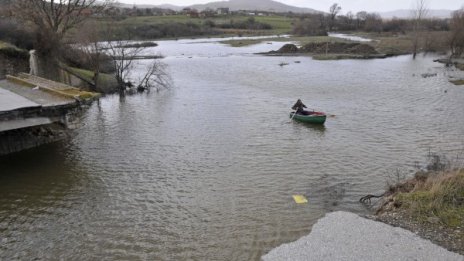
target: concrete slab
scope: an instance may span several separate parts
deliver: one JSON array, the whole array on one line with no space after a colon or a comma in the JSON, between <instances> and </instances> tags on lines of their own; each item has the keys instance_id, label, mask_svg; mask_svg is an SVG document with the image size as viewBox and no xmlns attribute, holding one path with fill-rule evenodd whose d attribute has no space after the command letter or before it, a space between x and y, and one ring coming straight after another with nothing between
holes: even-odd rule
<instances>
[{"instance_id":1,"label":"concrete slab","mask_svg":"<svg viewBox=\"0 0 464 261\"><path fill-rule=\"evenodd\" d=\"M301 260L314 260L323 261L342 260L365 261L403 260L407 261L412 260L434 261L438 260L457 261L464 261L464 257L456 253L451 252L424 239L409 231L382 223L363 218L352 213L344 212L335 212L328 214L314 225L310 234L292 243L282 245L271 251L261 258L265 261L284 260L298 261Z\"/></svg>"},{"instance_id":2,"label":"concrete slab","mask_svg":"<svg viewBox=\"0 0 464 261\"><path fill-rule=\"evenodd\" d=\"M0 124L0 132L18 129L45 125L50 124L54 122L52 119L44 117L35 117L37 118L16 119L17 120L1 121Z\"/></svg>"},{"instance_id":3,"label":"concrete slab","mask_svg":"<svg viewBox=\"0 0 464 261\"><path fill-rule=\"evenodd\" d=\"M23 97L15 93L2 88L0 88L0 112L15 110L19 109L26 108L40 107L41 105Z\"/></svg>"},{"instance_id":4,"label":"concrete slab","mask_svg":"<svg viewBox=\"0 0 464 261\"><path fill-rule=\"evenodd\" d=\"M50 94L40 90L35 90L32 88L20 85L3 79L0 83L0 89L4 89L17 94L31 101L41 105L45 107L53 106L57 106L71 104L77 102L73 99L70 99Z\"/></svg>"}]
</instances>

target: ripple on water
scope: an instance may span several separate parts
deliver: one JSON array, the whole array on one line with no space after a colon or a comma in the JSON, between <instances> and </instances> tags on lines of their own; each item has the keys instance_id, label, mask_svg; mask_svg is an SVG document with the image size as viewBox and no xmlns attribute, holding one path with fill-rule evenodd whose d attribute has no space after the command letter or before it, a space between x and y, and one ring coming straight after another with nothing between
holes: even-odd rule
<instances>
[{"instance_id":1,"label":"ripple on water","mask_svg":"<svg viewBox=\"0 0 464 261\"><path fill-rule=\"evenodd\" d=\"M166 59L176 86L172 91L127 97L122 101L116 96L107 96L89 109L83 125L69 143L52 145L0 159L0 259L72 259L78 257L91 260L175 260L182 259L205 260L259 260L260 256L279 244L292 241L309 232L311 225L326 212L343 209L362 213L366 211L357 202L361 195L382 191L389 174L397 168L410 169L414 162L422 162L429 148L437 148L450 155L463 149L463 90L450 85L442 68L437 68L428 57L413 61L406 57L366 61L315 61L306 57L299 58L300 64L293 63L296 57L262 57L249 54L267 46L256 46L239 50L213 43L191 44L167 42L160 45L171 56L197 52L212 58ZM298 97L311 107L336 116L329 118L325 127L304 125L289 120L289 108ZM292 194L303 194L310 200L306 206L293 203ZM419 74L430 71L438 72L437 77L424 79ZM291 64L283 68L277 66L282 60Z\"/></svg>"}]
</instances>

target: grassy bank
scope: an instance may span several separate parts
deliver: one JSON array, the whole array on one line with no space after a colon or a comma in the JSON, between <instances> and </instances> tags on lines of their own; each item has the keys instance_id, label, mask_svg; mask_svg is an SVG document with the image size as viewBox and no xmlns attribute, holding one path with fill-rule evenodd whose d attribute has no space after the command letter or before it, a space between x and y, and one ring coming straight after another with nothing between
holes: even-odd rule
<instances>
[{"instance_id":1,"label":"grassy bank","mask_svg":"<svg viewBox=\"0 0 464 261\"><path fill-rule=\"evenodd\" d=\"M145 40L174 39L181 38L238 35L269 35L286 34L291 32L293 19L283 16L260 16L230 15L199 18L195 18L184 15L171 15L167 16L152 16L130 17L118 20L103 18L97 19L101 32L102 38L108 38L107 28L111 27L113 32L111 37L136 40Z\"/></svg>"},{"instance_id":2,"label":"grassy bank","mask_svg":"<svg viewBox=\"0 0 464 261\"><path fill-rule=\"evenodd\" d=\"M114 75L110 74L100 73L99 76L97 87L98 91L104 93L112 93L116 91L117 91L117 83ZM91 71L83 69L72 67L70 67L66 68L74 74L77 75L82 78L89 82L93 82L94 73Z\"/></svg>"},{"instance_id":3,"label":"grassy bank","mask_svg":"<svg viewBox=\"0 0 464 261\"><path fill-rule=\"evenodd\" d=\"M183 15L172 15L168 16L157 16L135 17L129 17L123 20L115 22L115 24L122 27L134 27L145 25L155 25L180 23L201 25L208 21L212 21L216 26L229 23L232 21L236 23L243 22L250 18L250 16L240 15L229 15L212 17L202 18L194 18ZM292 28L292 18L281 16L254 16L255 22L265 23L271 25L272 29L267 31L271 34L282 34L291 32ZM109 21L101 20L104 23L109 23Z\"/></svg>"},{"instance_id":4,"label":"grassy bank","mask_svg":"<svg viewBox=\"0 0 464 261\"><path fill-rule=\"evenodd\" d=\"M392 55L396 55L409 54L413 52L413 40L414 36L412 32L408 32L403 34L389 33L375 33L353 32L353 34L374 40L368 44L376 48L381 53ZM449 32L443 31L435 31L431 32L427 32L420 35L419 46L419 52L435 52L444 53L448 51L449 47L447 41Z\"/></svg>"},{"instance_id":5,"label":"grassy bank","mask_svg":"<svg viewBox=\"0 0 464 261\"><path fill-rule=\"evenodd\" d=\"M21 49L11 44L6 42L0 41L0 54L2 54L8 57L15 58L21 58L25 59L29 58L29 54L27 50Z\"/></svg>"},{"instance_id":6,"label":"grassy bank","mask_svg":"<svg viewBox=\"0 0 464 261\"><path fill-rule=\"evenodd\" d=\"M407 192L399 192L393 196L394 203L397 208L405 211L413 218L422 223L435 222L448 227L457 227L464 226L464 171L449 171L437 173L419 174L413 180L409 181L413 188Z\"/></svg>"},{"instance_id":7,"label":"grassy bank","mask_svg":"<svg viewBox=\"0 0 464 261\"><path fill-rule=\"evenodd\" d=\"M351 32L350 34L371 39L374 41L364 43L376 48L374 49L379 53L378 57L370 55L368 56L354 56L343 53L328 55L314 55L313 58L321 60L348 59L382 58L399 55L410 54L412 53L413 34L409 33L403 34L381 33L371 33ZM300 46L312 43L340 43L344 42L347 43L352 41L339 38L327 36L304 36L300 37L296 36L292 36L287 38L282 37L257 39L249 40L251 39L241 39L224 41L221 43L236 47L242 47L261 43L274 41L279 42L292 42ZM448 49L448 46L446 41L448 32L430 32L421 36L421 40L419 44L419 52L427 52L446 53Z\"/></svg>"},{"instance_id":8,"label":"grassy bank","mask_svg":"<svg viewBox=\"0 0 464 261\"><path fill-rule=\"evenodd\" d=\"M349 42L349 40L334 37L326 36L292 36L288 37L273 37L258 39L241 39L222 41L221 43L229 45L233 47L242 47L261 43L266 42L293 42L299 45L304 45L310 43L333 42Z\"/></svg>"},{"instance_id":9,"label":"grassy bank","mask_svg":"<svg viewBox=\"0 0 464 261\"><path fill-rule=\"evenodd\" d=\"M456 85L464 85L464 79L462 80L450 80L450 82Z\"/></svg>"},{"instance_id":10,"label":"grassy bank","mask_svg":"<svg viewBox=\"0 0 464 261\"><path fill-rule=\"evenodd\" d=\"M390 188L386 193L387 197L383 199L383 203L377 212L376 219L394 226L398 226L412 231L422 237L427 239L452 251L464 254L464 170L443 170L441 171L419 172L411 179L398 183Z\"/></svg>"}]
</instances>

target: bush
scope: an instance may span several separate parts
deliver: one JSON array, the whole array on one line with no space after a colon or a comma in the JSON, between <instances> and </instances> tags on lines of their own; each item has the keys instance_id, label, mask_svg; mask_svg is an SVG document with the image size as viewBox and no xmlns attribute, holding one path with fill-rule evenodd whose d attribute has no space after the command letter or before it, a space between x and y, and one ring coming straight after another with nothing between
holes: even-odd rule
<instances>
[{"instance_id":1,"label":"bush","mask_svg":"<svg viewBox=\"0 0 464 261\"><path fill-rule=\"evenodd\" d=\"M10 19L0 19L0 40L8 42L22 49L30 50L34 48L35 38L34 33L26 29L14 20Z\"/></svg>"}]
</instances>

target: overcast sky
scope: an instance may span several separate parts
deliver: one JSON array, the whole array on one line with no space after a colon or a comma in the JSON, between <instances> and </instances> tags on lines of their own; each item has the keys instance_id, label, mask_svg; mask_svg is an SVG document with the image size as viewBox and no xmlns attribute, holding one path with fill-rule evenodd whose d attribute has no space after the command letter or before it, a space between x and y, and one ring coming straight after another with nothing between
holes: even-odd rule
<instances>
[{"instance_id":1,"label":"overcast sky","mask_svg":"<svg viewBox=\"0 0 464 261\"><path fill-rule=\"evenodd\" d=\"M289 5L312 8L324 11L328 10L330 5L334 3L340 4L344 13L348 11L353 11L355 12L363 10L368 11L376 11L380 12L389 11L400 9L411 9L411 8L416 0L276 0ZM155 5L162 4L169 4L185 6L195 4L212 2L218 0L119 0L119 2L131 4L151 4ZM464 5L464 1L460 0L428 0L428 5L429 9L449 9L454 10L458 9Z\"/></svg>"}]
</instances>

